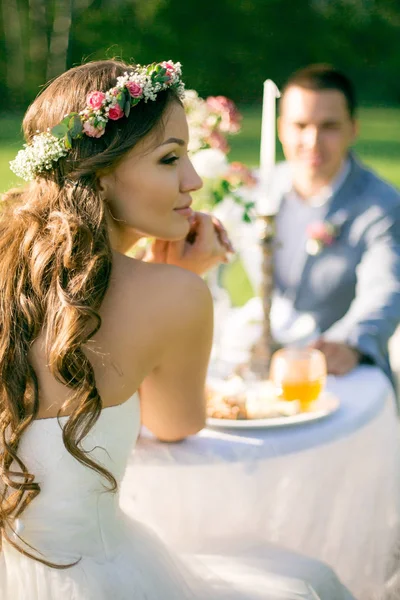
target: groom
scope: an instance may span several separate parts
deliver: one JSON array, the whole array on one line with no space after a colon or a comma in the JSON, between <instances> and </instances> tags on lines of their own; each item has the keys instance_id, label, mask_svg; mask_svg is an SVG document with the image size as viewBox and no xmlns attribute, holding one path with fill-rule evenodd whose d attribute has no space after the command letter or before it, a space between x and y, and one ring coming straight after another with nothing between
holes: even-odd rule
<instances>
[{"instance_id":1,"label":"groom","mask_svg":"<svg viewBox=\"0 0 400 600\"><path fill-rule=\"evenodd\" d=\"M293 74L282 90L277 131L287 160L276 167L271 182L270 192L279 206L276 223L278 246L274 258L276 292L290 301L294 313L311 313L320 335L313 345L325 353L329 373L340 375L348 372L360 363L376 364L392 379L388 356L388 341L400 321L400 193L364 166L350 150L358 131L355 94L352 84L345 75L326 65L311 65Z\"/></svg>"}]
</instances>

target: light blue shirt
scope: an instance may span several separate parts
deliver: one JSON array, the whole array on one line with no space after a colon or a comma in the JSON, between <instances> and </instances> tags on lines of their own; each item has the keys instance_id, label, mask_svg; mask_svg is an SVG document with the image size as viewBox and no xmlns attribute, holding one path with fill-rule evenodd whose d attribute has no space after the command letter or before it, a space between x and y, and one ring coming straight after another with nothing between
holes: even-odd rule
<instances>
[{"instance_id":1,"label":"light blue shirt","mask_svg":"<svg viewBox=\"0 0 400 600\"><path fill-rule=\"evenodd\" d=\"M276 233L277 245L274 258L275 279L276 285L283 295L298 285L300 276L305 258L304 250L307 240L307 229L310 224L324 220L332 198L342 186L351 169L350 161L347 159L343 164L339 172L330 184L321 189L318 194L307 200L301 198L293 188L284 196L276 220Z\"/></svg>"}]
</instances>

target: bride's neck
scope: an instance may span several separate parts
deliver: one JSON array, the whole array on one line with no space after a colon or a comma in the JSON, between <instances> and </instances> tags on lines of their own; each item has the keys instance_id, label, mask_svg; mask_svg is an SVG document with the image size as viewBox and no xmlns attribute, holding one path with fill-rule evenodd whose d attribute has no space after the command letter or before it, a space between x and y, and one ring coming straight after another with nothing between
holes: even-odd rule
<instances>
[{"instance_id":1,"label":"bride's neck","mask_svg":"<svg viewBox=\"0 0 400 600\"><path fill-rule=\"evenodd\" d=\"M108 230L110 242L112 249L118 253L125 254L130 251L135 244L142 238L144 237L142 234L130 228L124 227L117 223L108 221Z\"/></svg>"}]
</instances>

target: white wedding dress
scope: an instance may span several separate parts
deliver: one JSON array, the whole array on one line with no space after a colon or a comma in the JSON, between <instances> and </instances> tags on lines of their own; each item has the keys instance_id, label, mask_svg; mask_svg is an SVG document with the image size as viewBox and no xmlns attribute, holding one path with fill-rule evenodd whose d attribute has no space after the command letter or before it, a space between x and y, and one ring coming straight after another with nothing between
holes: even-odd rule
<instances>
[{"instance_id":1,"label":"white wedding dress","mask_svg":"<svg viewBox=\"0 0 400 600\"><path fill-rule=\"evenodd\" d=\"M63 569L52 568L21 554L4 540L0 556L0 600L216 600L297 599L348 600L353 598L342 586L330 569L318 562L282 551L278 556L270 550L259 550L257 557L177 557L144 525L127 517L119 507L118 493L105 492L103 477L82 465L67 452L63 444L60 426L56 418L36 420L24 434L20 444L19 454L42 488L40 493L14 522L15 534L8 532L23 548L50 562L65 565L78 561L76 565ZM121 482L129 455L138 436L140 424L139 398L137 393L124 404L104 409L94 427L84 441L84 447Z\"/></svg>"}]
</instances>

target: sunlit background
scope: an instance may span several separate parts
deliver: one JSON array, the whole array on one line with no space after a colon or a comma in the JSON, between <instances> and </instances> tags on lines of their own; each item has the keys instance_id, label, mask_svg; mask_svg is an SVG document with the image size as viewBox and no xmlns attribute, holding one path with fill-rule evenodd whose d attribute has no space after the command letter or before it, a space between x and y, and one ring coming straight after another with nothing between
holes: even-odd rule
<instances>
[{"instance_id":1,"label":"sunlit background","mask_svg":"<svg viewBox=\"0 0 400 600\"><path fill-rule=\"evenodd\" d=\"M0 53L0 192L19 181L8 169L8 164L21 146L20 124L23 112L46 80L83 61L115 56L143 63L171 58L182 62L187 87L197 89L202 96L222 94L232 98L238 105L244 116L242 132L231 140L231 158L253 166L258 164L259 158L262 82L269 77L280 86L292 71L311 62L329 62L344 70L353 80L357 88L360 103L361 135L357 147L360 156L383 176L400 187L400 53L398 49L400 34L400 11L396 9L396 3L385 0L229 0L64 0L1 0ZM278 160L281 155L278 145Z\"/></svg>"}]
</instances>

